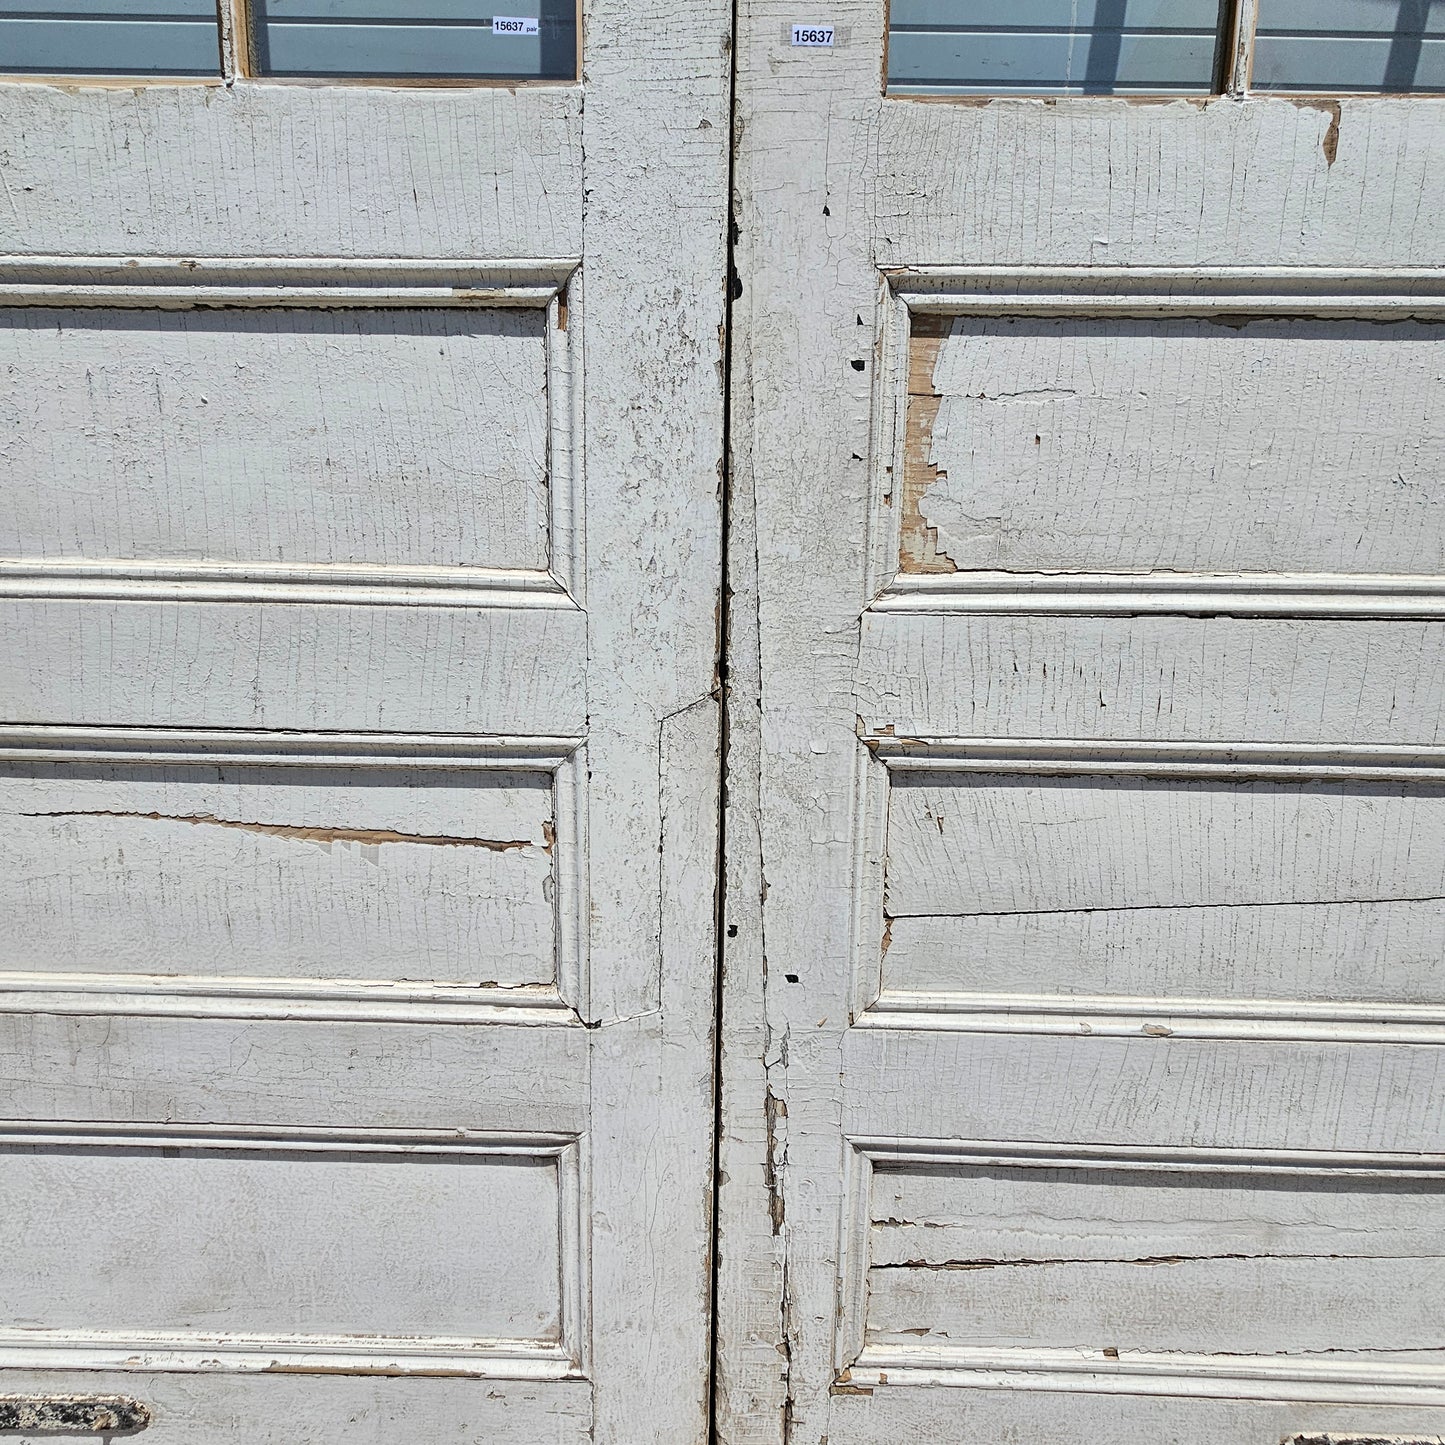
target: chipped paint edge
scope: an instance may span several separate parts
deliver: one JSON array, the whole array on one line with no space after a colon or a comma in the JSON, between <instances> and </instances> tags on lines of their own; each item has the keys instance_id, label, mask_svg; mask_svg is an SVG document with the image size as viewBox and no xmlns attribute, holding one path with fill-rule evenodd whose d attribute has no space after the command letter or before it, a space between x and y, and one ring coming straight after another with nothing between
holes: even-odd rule
<instances>
[{"instance_id":1,"label":"chipped paint edge","mask_svg":"<svg viewBox=\"0 0 1445 1445\"><path fill-rule=\"evenodd\" d=\"M1205 1354L1121 1351L1117 1361L1099 1351L994 1350L902 1348L881 1344L867 1346L846 1373L853 1393L894 1385L926 1385L1031 1391L1048 1391L1284 1402L1439 1406L1445 1403L1445 1369L1387 1363L1363 1365L1344 1362L1241 1356L1225 1360Z\"/></svg>"},{"instance_id":2,"label":"chipped paint edge","mask_svg":"<svg viewBox=\"0 0 1445 1445\"><path fill-rule=\"evenodd\" d=\"M910 444L927 438L928 418L913 418L908 382L915 319L963 317L1230 317L1445 321L1445 268L1048 266L978 265L886 268L879 273L893 304L880 307L879 380L876 387L868 613L1106 616L1204 615L1251 618L1445 620L1445 577L1364 574L1290 573L1267 574L1043 572L899 570L907 537Z\"/></svg>"}]
</instances>

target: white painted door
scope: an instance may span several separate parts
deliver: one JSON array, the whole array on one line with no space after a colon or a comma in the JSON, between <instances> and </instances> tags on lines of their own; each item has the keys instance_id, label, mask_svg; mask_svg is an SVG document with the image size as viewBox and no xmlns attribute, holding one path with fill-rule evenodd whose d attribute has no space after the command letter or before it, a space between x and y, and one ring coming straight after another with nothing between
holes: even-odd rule
<instances>
[{"instance_id":1,"label":"white painted door","mask_svg":"<svg viewBox=\"0 0 1445 1445\"><path fill-rule=\"evenodd\" d=\"M684 1442L706 1437L717 716L714 677L718 593L729 17L724 4L585 6L579 60L572 0L497 21L470 5L274 0L216 18L215 5L77 3L42 10L0 5L0 70L0 126L0 917L0 1432L135 1428L162 1442Z\"/></svg>"},{"instance_id":2,"label":"white painted door","mask_svg":"<svg viewBox=\"0 0 1445 1445\"><path fill-rule=\"evenodd\" d=\"M1445 100L1445 7L1371 0L1243 5L892 0L844 0L814 8L742 0L739 37L730 745L721 1240L721 1438L817 1445L1115 1445L1438 1439L1445 1430L1445 736Z\"/></svg>"}]
</instances>

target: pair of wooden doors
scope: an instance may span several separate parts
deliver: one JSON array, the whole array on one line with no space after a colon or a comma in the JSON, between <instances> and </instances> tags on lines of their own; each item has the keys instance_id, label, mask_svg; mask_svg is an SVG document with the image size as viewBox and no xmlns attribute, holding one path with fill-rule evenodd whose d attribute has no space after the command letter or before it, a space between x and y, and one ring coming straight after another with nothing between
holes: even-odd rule
<instances>
[{"instance_id":1,"label":"pair of wooden doors","mask_svg":"<svg viewBox=\"0 0 1445 1445\"><path fill-rule=\"evenodd\" d=\"M214 84L2 83L4 435L0 440L0 896L9 925L0 963L0 1429L141 1430L156 1442L577 1442L1163 1442L1438 1436L1445 1428L1443 844L1445 101L1248 95L1249 6L1221 97L949 101L885 92L883 0L803 14L770 0L659 6L587 6L577 82L440 87L252 80L234 43Z\"/></svg>"}]
</instances>

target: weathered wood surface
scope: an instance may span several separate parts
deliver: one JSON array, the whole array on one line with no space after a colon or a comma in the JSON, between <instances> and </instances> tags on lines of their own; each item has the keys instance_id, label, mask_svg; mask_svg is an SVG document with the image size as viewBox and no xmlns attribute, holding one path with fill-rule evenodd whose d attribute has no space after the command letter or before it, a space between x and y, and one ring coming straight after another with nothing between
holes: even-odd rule
<instances>
[{"instance_id":1,"label":"weathered wood surface","mask_svg":"<svg viewBox=\"0 0 1445 1445\"><path fill-rule=\"evenodd\" d=\"M1326 1349L1342 1354L1365 1351L1427 1361L1441 1345L1445 1322L1430 1300L1441 1270L1440 1181L1315 1179L1306 1176L1170 1175L1101 1170L940 1171L874 1172L867 1328L870 1337L941 1344L1237 1352L1277 1356Z\"/></svg>"},{"instance_id":2,"label":"weathered wood surface","mask_svg":"<svg viewBox=\"0 0 1445 1445\"><path fill-rule=\"evenodd\" d=\"M730 793L729 1014L723 1052L749 1056L724 1093L722 1437L735 1445L893 1445L910 1440L1107 1442L1207 1438L1234 1445L1318 1431L1428 1438L1445 1428L1434 1306L1358 1309L1351 1299L1421 1275L1436 1247L1410 1241L1410 1263L1218 1261L1170 1292L1168 1266L1106 1266L1198 1216L1183 1207L1141 1230L1112 1179L1095 1185L1098 1251L1056 1307L1038 1270L881 1270L915 1295L888 1316L897 1338L868 1346L867 1228L854 1198L860 1147L1146 1148L1214 1169L1206 1150L1257 1163L1278 1151L1440 1154L1435 1048L1306 1018L1360 999L1440 1009L1437 936L1439 881L1439 828L1421 820L1406 858L1396 815L1366 842L1371 810L1430 809L1431 787L1311 793L1308 779L1109 781L1116 745L1438 747L1445 674L1436 585L1413 615L1390 609L1384 573L1438 573L1440 519L1432 501L1396 502L1386 458L1435 449L1436 370L1403 344L1372 366L1378 317L1312 316L1288 291L1387 285L1391 268L1438 267L1445 192L1445 105L1430 99L1013 100L936 103L882 98L884 5L846 0L828 14L846 43L814 53L787 45L791 13L774 0L748 0L740 13L733 428L733 755L759 761ZM1136 289L1151 267L1243 267L1283 308L1241 328L1113 311L1063 286L1062 319L957 316L910 385L896 283L920 319L982 289L1028 291L1027 267L1137 267ZM893 787L894 823L877 826L863 740L925 751L930 739L1067 745L1090 778L952 776ZM1147 1317L1156 1354L1138 1368L1095 1349L1035 1359L1020 1341L1076 1339L1091 1310ZM892 587L910 455L930 467L921 521L963 556ZM1254 569L1270 579L1265 607L1153 589L1147 575ZM1128 992L1156 1011L1090 1036L1040 995ZM880 981L894 993L988 992L987 1022L871 1007ZM1184 998L1228 994L1237 1017L1226 1037L1143 1026ZM1019 1337L984 1366L941 1357L925 1332L975 1324ZM1309 1350L1382 1345L1399 1355L1269 1359L1272 1321ZM1095 574L1059 617L1028 597L1068 569ZM962 1205L944 1259L980 1260L978 1212ZM1064 1195L1021 1202L1020 1229L1071 1218ZM965 603L955 567L989 569L990 599ZM1397 330L1433 350L1434 330L1402 303ZM925 426L907 427L909 393L940 404ZM957 1154L937 1164L941 1186L964 1190ZM1069 795L1082 805L1065 825L1041 800ZM1187 1354L1189 1334L1245 1358ZM1371 421L1352 409L1388 373ZM1335 368L1359 381L1332 406ZM1256 1231L1249 1252L1292 1253ZM1278 267L1310 268L1314 280L1279 281ZM992 1322L968 1307L988 1289ZM1118 1270L1102 1293L1088 1270ZM1260 1283L1296 1269L1290 1290ZM1292 1322L1287 1299L1315 1301Z\"/></svg>"},{"instance_id":3,"label":"weathered wood surface","mask_svg":"<svg viewBox=\"0 0 1445 1445\"><path fill-rule=\"evenodd\" d=\"M937 915L892 919L881 973L885 989L921 992L973 991L988 994L1078 994L1273 999L1355 1000L1430 1003L1442 993L1441 958L1445 956L1445 924L1438 896L1426 900L1198 905L1159 912L1093 907L1047 914ZM1294 961L1288 974L1278 966L1286 955Z\"/></svg>"},{"instance_id":4,"label":"weathered wood surface","mask_svg":"<svg viewBox=\"0 0 1445 1445\"><path fill-rule=\"evenodd\" d=\"M0 1326L0 1391L130 1393L152 1409L147 1441L474 1439L514 1445L704 1440L707 1426L718 719L716 680L730 15L714 2L662 16L630 2L589 15L583 81L513 90L300 84L0 86L0 287L15 382L0 514L0 700L13 863L2 886L19 917L0 967L0 1069L15 1126L153 1135L146 1147L38 1146L6 1174L6 1223L54 1288L13 1273ZM187 1129L235 1134L207 1149Z\"/></svg>"},{"instance_id":5,"label":"weathered wood surface","mask_svg":"<svg viewBox=\"0 0 1445 1445\"><path fill-rule=\"evenodd\" d=\"M63 255L491 258L578 257L582 250L582 90L576 87L422 90L335 86L143 86L115 89L76 83L63 86L6 84L4 97L7 143L4 171L8 199L0 208L0 247L7 252Z\"/></svg>"},{"instance_id":6,"label":"weathered wood surface","mask_svg":"<svg viewBox=\"0 0 1445 1445\"><path fill-rule=\"evenodd\" d=\"M553 785L547 773L453 774L398 764L385 773L342 768L112 767L99 779L80 765L0 764L0 908L18 922L0 949L0 972L193 973L280 978L413 979L508 986L554 982L556 975Z\"/></svg>"},{"instance_id":7,"label":"weathered wood surface","mask_svg":"<svg viewBox=\"0 0 1445 1445\"><path fill-rule=\"evenodd\" d=\"M15 558L202 559L260 563L367 563L411 566L545 568L548 561L545 317L537 311L33 311L22 308L0 315L0 371L6 394L0 419L8 434L0 509L0 556Z\"/></svg>"},{"instance_id":8,"label":"weathered wood surface","mask_svg":"<svg viewBox=\"0 0 1445 1445\"><path fill-rule=\"evenodd\" d=\"M917 773L893 781L889 801L887 909L893 915L966 914L1046 914L1099 908L1168 910L1226 905L1254 907L1271 904L1435 900L1445 897L1445 793L1438 787L1342 782L1319 783L1130 778L1029 778Z\"/></svg>"},{"instance_id":9,"label":"weathered wood surface","mask_svg":"<svg viewBox=\"0 0 1445 1445\"><path fill-rule=\"evenodd\" d=\"M1445 718L1438 701L1445 689L1445 629L1436 623L1409 622L1204 619L1168 615L1126 619L879 614L863 619L855 710L904 736L1011 736L1089 739L1147 738L1210 741L1435 745L1445 739Z\"/></svg>"},{"instance_id":10,"label":"weathered wood surface","mask_svg":"<svg viewBox=\"0 0 1445 1445\"><path fill-rule=\"evenodd\" d=\"M554 1340L561 1334L558 1240L539 1224L562 1213L555 1161L479 1156L346 1153L308 1154L279 1140L268 1148L188 1147L180 1137L167 1147L125 1147L125 1141L101 1138L92 1145L3 1144L4 1292L28 1328L50 1332L173 1333L205 1348L211 1335L271 1333L282 1319L294 1335L377 1337L394 1347L410 1336ZM53 1201L45 1220L28 1224L36 1197ZM102 1277L108 1288L97 1298L94 1282Z\"/></svg>"},{"instance_id":11,"label":"weathered wood surface","mask_svg":"<svg viewBox=\"0 0 1445 1445\"><path fill-rule=\"evenodd\" d=\"M958 570L1252 572L1437 575L1445 570L1445 530L1432 480L1445 466L1445 425L1440 406L1445 341L1437 325L1405 322L1182 320L944 320L942 337L914 336L914 355L931 377L910 382L910 407L931 411L915 524L935 533L934 553Z\"/></svg>"}]
</instances>

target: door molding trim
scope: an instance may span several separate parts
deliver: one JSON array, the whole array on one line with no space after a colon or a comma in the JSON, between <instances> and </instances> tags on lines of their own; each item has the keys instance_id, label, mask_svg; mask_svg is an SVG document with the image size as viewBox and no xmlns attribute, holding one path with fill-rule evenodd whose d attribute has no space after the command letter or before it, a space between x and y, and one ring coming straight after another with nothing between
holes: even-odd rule
<instances>
[{"instance_id":1,"label":"door molding trim","mask_svg":"<svg viewBox=\"0 0 1445 1445\"><path fill-rule=\"evenodd\" d=\"M577 738L281 732L0 725L0 763L105 764L138 767L192 765L396 770L531 771L552 776L556 983L515 987L327 978L117 974L79 970L54 973L22 970L0 971L0 1013L276 1019L581 1027L588 1010L586 744Z\"/></svg>"},{"instance_id":2,"label":"door molding trim","mask_svg":"<svg viewBox=\"0 0 1445 1445\"><path fill-rule=\"evenodd\" d=\"M529 309L544 312L549 566L545 568L459 567L349 563L24 557L0 558L0 599L148 601L536 608L579 608L584 567L582 511L580 318L568 314L580 304L580 263L574 259L519 259L485 263L408 259L0 255L0 308L86 308L155 310Z\"/></svg>"},{"instance_id":3,"label":"door molding trim","mask_svg":"<svg viewBox=\"0 0 1445 1445\"><path fill-rule=\"evenodd\" d=\"M362 1373L541 1380L583 1379L588 1367L589 1231L583 1227L587 1212L587 1159L583 1135L545 1132L502 1133L462 1130L413 1130L153 1124L62 1124L0 1122L0 1147L117 1150L355 1153L387 1156L452 1155L552 1160L557 1170L559 1273L561 1339L556 1342L520 1339L348 1335L94 1329L0 1329L0 1369L175 1372Z\"/></svg>"},{"instance_id":4,"label":"door molding trim","mask_svg":"<svg viewBox=\"0 0 1445 1445\"><path fill-rule=\"evenodd\" d=\"M1343 267L1033 266L981 265L889 268L882 273L893 293L910 311L940 315L1196 317L1223 315L1317 319L1445 320L1445 267Z\"/></svg>"},{"instance_id":5,"label":"door molding trim","mask_svg":"<svg viewBox=\"0 0 1445 1445\"><path fill-rule=\"evenodd\" d=\"M1314 574L1100 573L1053 574L982 571L956 574L898 574L868 607L872 613L1124 616L1180 615L1245 618L1445 620L1445 577Z\"/></svg>"},{"instance_id":6,"label":"door molding trim","mask_svg":"<svg viewBox=\"0 0 1445 1445\"><path fill-rule=\"evenodd\" d=\"M402 258L109 255L0 254L0 307L125 308L174 310L256 308L545 308L565 287L580 263L574 258L520 258L489 262Z\"/></svg>"},{"instance_id":7,"label":"door molding trim","mask_svg":"<svg viewBox=\"0 0 1445 1445\"><path fill-rule=\"evenodd\" d=\"M1397 1405L1445 1405L1445 1365L1338 1358L1231 1355L1121 1350L1118 1358L1088 1348L978 1347L891 1341L870 1343L865 1338L872 1177L875 1164L948 1165L994 1169L1093 1169L1207 1174L1287 1174L1318 1178L1445 1179L1445 1155L1168 1146L1146 1146L848 1136L846 1140L846 1217L842 1233L842 1306L837 1338L835 1393L866 1393L896 1385L927 1385L1014 1390Z\"/></svg>"},{"instance_id":8,"label":"door molding trim","mask_svg":"<svg viewBox=\"0 0 1445 1445\"><path fill-rule=\"evenodd\" d=\"M851 1009L853 1028L994 1034L1392 1044L1445 1044L1445 1001L1422 1003L1224 997L1089 995L890 990L883 987L881 962L885 951L884 865L889 790L893 773L921 772L967 775L1156 778L1187 780L1390 783L1408 786L1445 784L1445 747L1226 742L928 737L861 735L854 809L854 980Z\"/></svg>"},{"instance_id":9,"label":"door molding trim","mask_svg":"<svg viewBox=\"0 0 1445 1445\"><path fill-rule=\"evenodd\" d=\"M1445 268L1038 266L980 266L891 267L879 273L883 296L874 416L868 612L884 613L1116 616L1180 615L1299 619L1445 619L1445 576L1311 573L1055 572L989 570L906 574L898 569L903 515L892 494L906 472L905 443L910 340L914 317L1211 318L1445 322Z\"/></svg>"}]
</instances>

